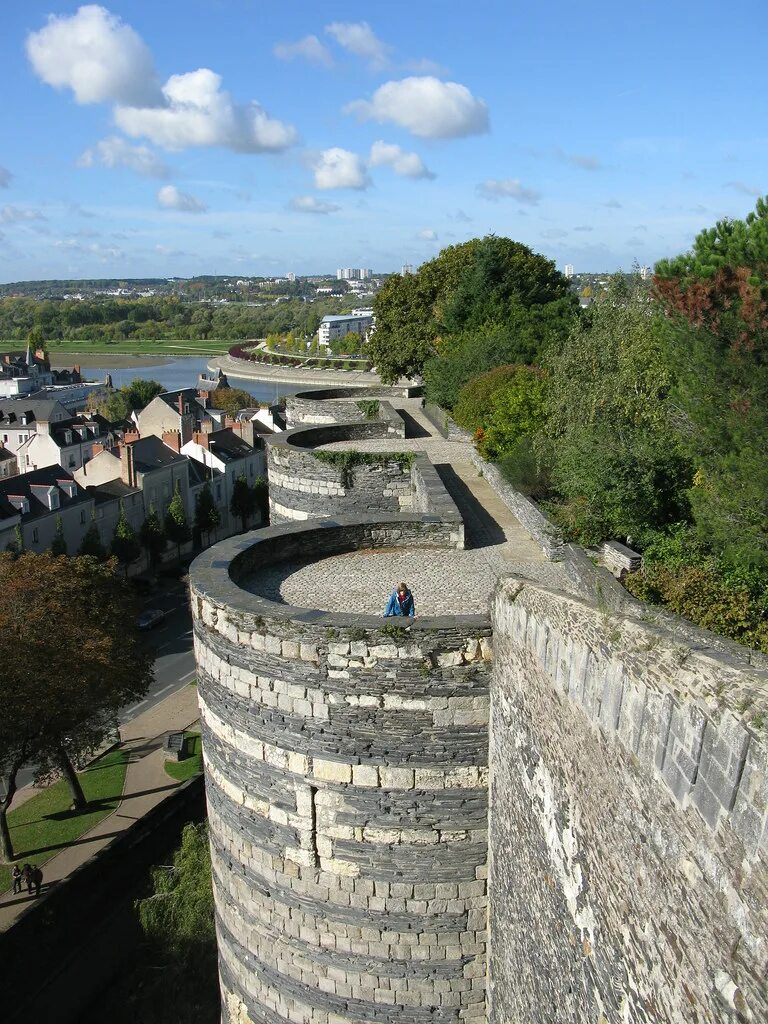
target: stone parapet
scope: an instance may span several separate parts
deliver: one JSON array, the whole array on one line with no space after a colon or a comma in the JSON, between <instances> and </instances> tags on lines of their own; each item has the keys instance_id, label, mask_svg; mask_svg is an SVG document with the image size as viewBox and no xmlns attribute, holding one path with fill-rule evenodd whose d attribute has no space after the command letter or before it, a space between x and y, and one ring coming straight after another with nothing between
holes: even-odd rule
<instances>
[{"instance_id":1,"label":"stone parapet","mask_svg":"<svg viewBox=\"0 0 768 1024\"><path fill-rule=\"evenodd\" d=\"M266 564L311 553L316 557L367 547L438 546L451 542L451 529L437 517L412 515L380 521L324 520L292 527L274 527L218 544L198 557L190 572L225 1022L334 1022L383 1021L411 1024L477 1022L485 1020L487 718L489 699L490 622L485 615L418 618L404 621L287 606L253 594L239 586Z\"/></svg>"},{"instance_id":2,"label":"stone parapet","mask_svg":"<svg viewBox=\"0 0 768 1024\"><path fill-rule=\"evenodd\" d=\"M412 397L421 393L421 386L370 387L340 387L303 391L286 398L286 418L289 427L305 425L334 424L365 421L365 415L355 402L368 399L387 400L393 398L403 398Z\"/></svg>"},{"instance_id":3,"label":"stone parapet","mask_svg":"<svg viewBox=\"0 0 768 1024\"><path fill-rule=\"evenodd\" d=\"M677 635L628 614L610 615L596 605L522 581L507 580L498 587L493 604L494 664L490 761L493 767L490 833L491 1021L574 1024L590 1021L718 1022L767 1019L768 1005L763 975L768 931L768 762L764 728L768 715L768 675L709 647L683 643Z\"/></svg>"}]
</instances>

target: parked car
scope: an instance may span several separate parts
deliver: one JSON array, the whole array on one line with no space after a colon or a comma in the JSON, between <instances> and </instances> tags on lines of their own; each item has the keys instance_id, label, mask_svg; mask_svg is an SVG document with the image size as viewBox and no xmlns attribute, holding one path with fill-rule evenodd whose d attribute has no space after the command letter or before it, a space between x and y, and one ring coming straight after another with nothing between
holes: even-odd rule
<instances>
[{"instance_id":1,"label":"parked car","mask_svg":"<svg viewBox=\"0 0 768 1024\"><path fill-rule=\"evenodd\" d=\"M166 615L165 611L158 609L148 609L141 613L137 619L136 625L139 630L148 630L152 629L164 621Z\"/></svg>"}]
</instances>

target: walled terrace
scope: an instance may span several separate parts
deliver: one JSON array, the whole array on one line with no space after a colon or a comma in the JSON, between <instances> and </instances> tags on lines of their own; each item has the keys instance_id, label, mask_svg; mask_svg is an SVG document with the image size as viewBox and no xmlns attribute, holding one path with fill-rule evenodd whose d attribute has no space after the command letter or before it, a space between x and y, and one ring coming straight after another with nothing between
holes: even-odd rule
<instances>
[{"instance_id":1,"label":"walled terrace","mask_svg":"<svg viewBox=\"0 0 768 1024\"><path fill-rule=\"evenodd\" d=\"M484 466L481 476L471 444L435 438L416 401L396 396L391 403L408 436L388 433L387 422L325 424L296 444L286 435L270 448L314 460L304 465L306 491L284 492L285 521L204 551L191 573L225 1024L584 1024L727 1024L768 1020L768 754L768 673L754 654L635 601L579 549L563 544L538 511ZM406 622L381 619L382 602L400 575L415 589L418 617ZM395 462L401 469L400 489L365 468ZM382 456L382 460L324 462L317 452Z\"/></svg>"}]
</instances>

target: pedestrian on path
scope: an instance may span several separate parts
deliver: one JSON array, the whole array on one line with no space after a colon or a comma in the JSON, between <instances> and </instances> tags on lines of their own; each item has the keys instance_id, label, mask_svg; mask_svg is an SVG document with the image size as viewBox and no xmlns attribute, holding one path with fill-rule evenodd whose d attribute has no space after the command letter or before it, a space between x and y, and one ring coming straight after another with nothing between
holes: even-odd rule
<instances>
[{"instance_id":1,"label":"pedestrian on path","mask_svg":"<svg viewBox=\"0 0 768 1024\"><path fill-rule=\"evenodd\" d=\"M13 885L13 894L19 894L22 890L22 880L23 878L22 871L18 864L14 864L12 873Z\"/></svg>"},{"instance_id":2,"label":"pedestrian on path","mask_svg":"<svg viewBox=\"0 0 768 1024\"><path fill-rule=\"evenodd\" d=\"M43 873L40 867L34 865L32 866L31 875L32 885L34 889L34 895L39 897L43 878Z\"/></svg>"},{"instance_id":3,"label":"pedestrian on path","mask_svg":"<svg viewBox=\"0 0 768 1024\"><path fill-rule=\"evenodd\" d=\"M393 591L389 599L384 615L385 617L398 616L415 617L415 608L413 596L405 582L400 582Z\"/></svg>"}]
</instances>

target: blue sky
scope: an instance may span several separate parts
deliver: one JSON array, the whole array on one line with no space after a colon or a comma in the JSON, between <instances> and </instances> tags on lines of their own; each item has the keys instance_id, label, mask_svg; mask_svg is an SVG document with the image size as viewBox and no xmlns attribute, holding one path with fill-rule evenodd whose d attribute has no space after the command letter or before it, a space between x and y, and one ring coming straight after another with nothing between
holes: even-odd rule
<instances>
[{"instance_id":1,"label":"blue sky","mask_svg":"<svg viewBox=\"0 0 768 1024\"><path fill-rule=\"evenodd\" d=\"M268 4L258 0L116 0L104 6L30 0L5 4L0 15L0 281L60 277L186 276L200 273L250 275L333 272L337 266L368 266L383 272L428 259L444 246L493 231L519 240L578 271L610 271L686 250L697 231L724 216L743 217L768 189L768 72L765 58L768 10L764 0L648 2L628 7L598 0L589 5L483 0L473 5L434 0Z\"/></svg>"}]
</instances>

